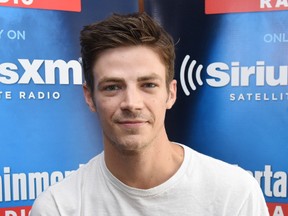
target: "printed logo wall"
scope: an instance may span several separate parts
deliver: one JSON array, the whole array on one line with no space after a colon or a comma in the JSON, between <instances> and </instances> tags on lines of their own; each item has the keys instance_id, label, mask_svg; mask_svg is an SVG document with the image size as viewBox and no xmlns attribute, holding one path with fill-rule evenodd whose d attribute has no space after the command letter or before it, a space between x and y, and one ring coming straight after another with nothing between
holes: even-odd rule
<instances>
[{"instance_id":1,"label":"printed logo wall","mask_svg":"<svg viewBox=\"0 0 288 216\"><path fill-rule=\"evenodd\" d=\"M79 33L83 25L102 19L113 12L131 12L139 10L137 1L124 0L120 2L116 0L83 1L77 0L62 1L24 0L20 1L0 0L0 127L1 131L0 148L0 215L11 216L28 216L33 200L48 186L62 179L102 150L102 142L100 130L95 115L90 112L84 101L81 87L83 80L81 66L78 60L80 55L79 40Z\"/></svg>"},{"instance_id":2,"label":"printed logo wall","mask_svg":"<svg viewBox=\"0 0 288 216\"><path fill-rule=\"evenodd\" d=\"M167 30L172 34L176 44L176 78L178 82L178 100L175 106L168 115L167 128L171 139L182 142L201 152L242 167L251 173L259 183L265 196L271 215L288 215L287 183L288 127L288 29L288 2L283 0L250 0L192 1L188 0L180 1L167 0L163 3L155 0L145 0L145 10L158 19Z\"/></svg>"}]
</instances>

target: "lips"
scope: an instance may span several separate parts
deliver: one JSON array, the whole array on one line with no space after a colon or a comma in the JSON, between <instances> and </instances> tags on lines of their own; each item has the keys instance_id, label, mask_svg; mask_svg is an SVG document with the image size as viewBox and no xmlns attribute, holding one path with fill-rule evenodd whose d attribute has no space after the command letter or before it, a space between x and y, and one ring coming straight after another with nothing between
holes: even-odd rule
<instances>
[{"instance_id":1,"label":"lips","mask_svg":"<svg viewBox=\"0 0 288 216\"><path fill-rule=\"evenodd\" d=\"M139 112L124 112L119 115L114 115L112 119L112 121L122 127L129 128L137 128L146 125L147 123L150 124L153 122L152 119L152 117Z\"/></svg>"},{"instance_id":2,"label":"lips","mask_svg":"<svg viewBox=\"0 0 288 216\"><path fill-rule=\"evenodd\" d=\"M118 120L116 123L122 126L127 127L139 127L144 125L149 122L146 120Z\"/></svg>"},{"instance_id":3,"label":"lips","mask_svg":"<svg viewBox=\"0 0 288 216\"><path fill-rule=\"evenodd\" d=\"M142 124L148 122L145 120L119 120L121 121L117 121L117 123L122 124L132 124L130 125L137 124Z\"/></svg>"}]
</instances>

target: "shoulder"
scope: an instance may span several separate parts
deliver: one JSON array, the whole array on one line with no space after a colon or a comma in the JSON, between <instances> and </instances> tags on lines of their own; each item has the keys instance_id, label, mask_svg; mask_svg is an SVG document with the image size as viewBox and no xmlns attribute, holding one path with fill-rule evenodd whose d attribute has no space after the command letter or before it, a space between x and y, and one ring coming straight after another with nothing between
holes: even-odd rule
<instances>
[{"instance_id":1,"label":"shoulder","mask_svg":"<svg viewBox=\"0 0 288 216\"><path fill-rule=\"evenodd\" d=\"M71 174L61 181L50 187L47 191L51 191L51 194L55 194L59 191L61 194L65 193L68 195L67 193L71 193L76 192L79 187L83 186L83 183L92 175L94 175L98 168L101 160L102 160L104 154L100 154L91 159L88 163L83 165L77 170L71 173ZM70 190L73 189L75 190Z\"/></svg>"},{"instance_id":2,"label":"shoulder","mask_svg":"<svg viewBox=\"0 0 288 216\"><path fill-rule=\"evenodd\" d=\"M184 147L188 157L190 158L188 171L189 179L193 179L193 183L198 185L199 189L199 193L202 192L201 196L206 197L211 197L211 203L221 203L221 205L228 207L227 211L233 209L240 215L244 215L250 212L256 212L252 215L267 215L267 207L259 184L254 177L245 170L235 165L230 164L218 159L200 153L188 147ZM257 212L263 212L258 214Z\"/></svg>"},{"instance_id":3,"label":"shoulder","mask_svg":"<svg viewBox=\"0 0 288 216\"><path fill-rule=\"evenodd\" d=\"M30 216L40 216L38 215L45 216L51 215L56 216L60 215L60 213L56 203L52 196L50 191L45 191L36 199L32 207L30 214Z\"/></svg>"},{"instance_id":4,"label":"shoulder","mask_svg":"<svg viewBox=\"0 0 288 216\"><path fill-rule=\"evenodd\" d=\"M241 184L253 184L257 181L249 173L240 167L209 156L198 152L186 146L185 148L185 152L189 158L190 162L190 168L189 172L191 175L195 172L201 172L197 174L203 175L203 178L211 179L211 178L217 181L222 181L227 183L225 184L229 184L229 182L234 185L238 183Z\"/></svg>"},{"instance_id":5,"label":"shoulder","mask_svg":"<svg viewBox=\"0 0 288 216\"><path fill-rule=\"evenodd\" d=\"M241 168L236 165L233 165L218 159L205 155L194 150L186 146L185 149L185 153L189 160L189 164L187 172L189 179L193 180L194 184L200 185L201 189L207 193L212 196L217 196L218 198L225 199L232 197L238 201L242 200L244 202L252 191L253 193L255 187L260 187L257 181L248 172Z\"/></svg>"},{"instance_id":6,"label":"shoulder","mask_svg":"<svg viewBox=\"0 0 288 216\"><path fill-rule=\"evenodd\" d=\"M69 209L72 211L71 207L74 206L76 210L79 203L79 199L81 199L81 195L87 179L90 179L90 175L95 175L95 172L97 172L102 155L102 153L93 158L86 164L82 166L77 170L73 172L63 180L53 185L48 188L38 196L33 205L31 212L31 216L36 215L46 215L44 212L50 212L47 215L60 215L62 209ZM41 212L41 214L37 213Z\"/></svg>"}]
</instances>

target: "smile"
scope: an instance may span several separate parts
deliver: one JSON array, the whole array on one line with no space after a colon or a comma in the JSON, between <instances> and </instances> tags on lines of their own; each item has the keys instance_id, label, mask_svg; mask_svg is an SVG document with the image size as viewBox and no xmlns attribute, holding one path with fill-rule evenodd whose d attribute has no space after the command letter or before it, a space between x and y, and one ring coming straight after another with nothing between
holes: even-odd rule
<instances>
[{"instance_id":1,"label":"smile","mask_svg":"<svg viewBox=\"0 0 288 216\"><path fill-rule=\"evenodd\" d=\"M147 123L149 122L145 120L120 120L122 121L118 121L117 123L122 126L131 128L136 127L140 127L146 124Z\"/></svg>"}]
</instances>

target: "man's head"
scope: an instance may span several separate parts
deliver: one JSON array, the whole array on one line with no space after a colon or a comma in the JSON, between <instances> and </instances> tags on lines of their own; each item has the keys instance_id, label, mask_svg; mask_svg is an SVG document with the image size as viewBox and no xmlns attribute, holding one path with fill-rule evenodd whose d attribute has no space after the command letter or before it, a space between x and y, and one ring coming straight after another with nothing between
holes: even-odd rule
<instances>
[{"instance_id":1,"label":"man's head","mask_svg":"<svg viewBox=\"0 0 288 216\"><path fill-rule=\"evenodd\" d=\"M171 37L156 23L147 14L135 14L126 16L115 15L101 22L84 27L81 33L82 57L86 82L83 87L85 98L90 110L97 113L99 119L103 130L105 151L112 146L116 147L122 151L137 152L155 143L163 143L167 142L167 136L164 124L166 110L171 108L176 100L177 82L173 79L174 73L174 47Z\"/></svg>"},{"instance_id":2,"label":"man's head","mask_svg":"<svg viewBox=\"0 0 288 216\"><path fill-rule=\"evenodd\" d=\"M174 66L175 54L173 41L171 37L158 23L153 20L145 13L134 13L136 14L124 15L117 15L115 14L103 21L86 26L82 29L80 38L81 44L81 50L84 74L87 86L93 95L94 87L94 82L93 69L94 65L101 53L108 49L122 47L143 45L153 49L159 56L166 68L166 86L168 87L174 76Z\"/></svg>"}]
</instances>

